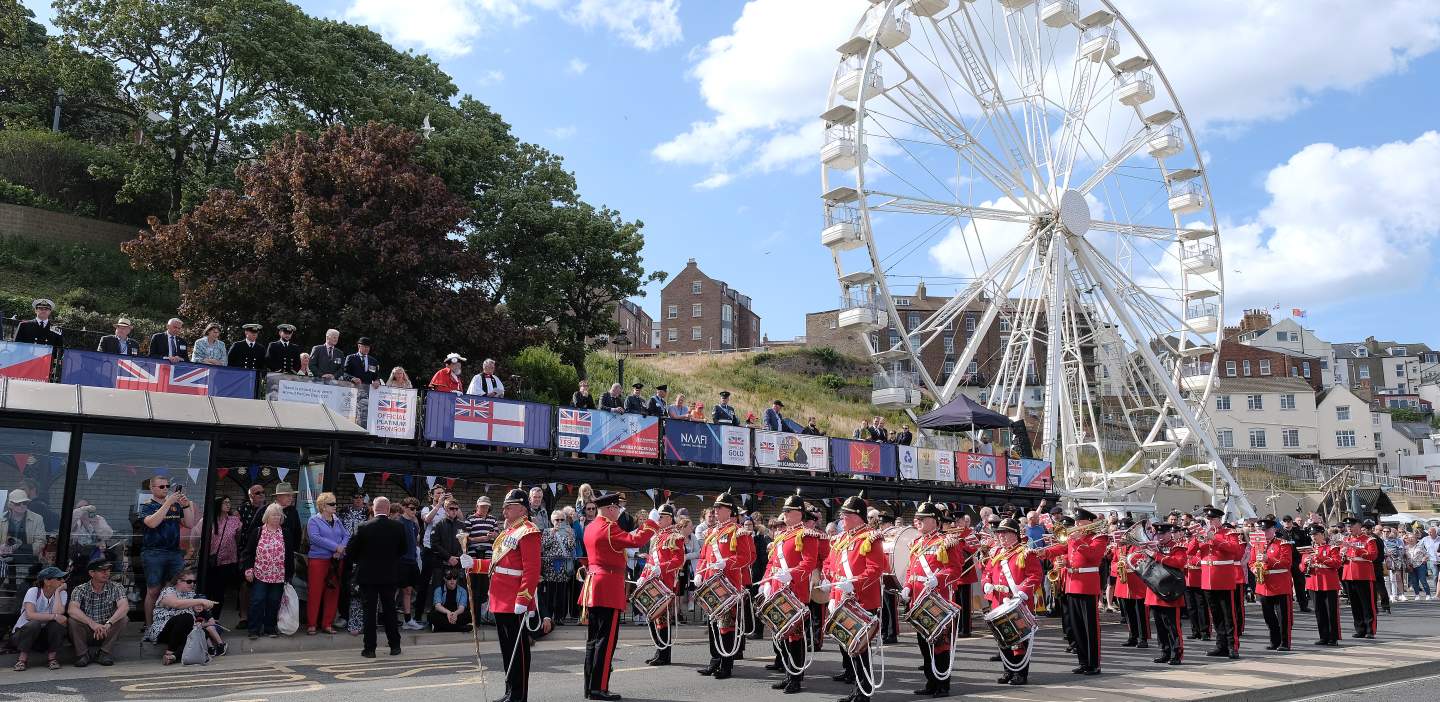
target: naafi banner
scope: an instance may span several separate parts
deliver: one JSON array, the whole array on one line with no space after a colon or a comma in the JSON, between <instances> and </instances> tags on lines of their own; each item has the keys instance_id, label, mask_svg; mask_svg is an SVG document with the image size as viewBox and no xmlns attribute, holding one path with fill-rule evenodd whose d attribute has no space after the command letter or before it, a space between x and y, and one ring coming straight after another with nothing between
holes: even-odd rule
<instances>
[{"instance_id":1,"label":"naafi banner","mask_svg":"<svg viewBox=\"0 0 1440 702\"><path fill-rule=\"evenodd\" d=\"M667 420L663 426L665 457L672 460L717 465L749 466L750 457L750 432L748 428L679 420Z\"/></svg>"}]
</instances>

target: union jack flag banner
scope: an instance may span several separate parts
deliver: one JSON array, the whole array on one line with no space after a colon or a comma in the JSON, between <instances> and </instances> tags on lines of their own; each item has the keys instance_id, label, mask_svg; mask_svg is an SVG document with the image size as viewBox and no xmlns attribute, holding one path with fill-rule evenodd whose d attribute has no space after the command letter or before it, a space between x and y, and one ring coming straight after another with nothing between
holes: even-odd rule
<instances>
[{"instance_id":1,"label":"union jack flag banner","mask_svg":"<svg viewBox=\"0 0 1440 702\"><path fill-rule=\"evenodd\" d=\"M426 396L426 418L425 437L431 440L463 443L536 448L549 448L552 409L548 405L453 393L431 392Z\"/></svg>"},{"instance_id":2,"label":"union jack flag banner","mask_svg":"<svg viewBox=\"0 0 1440 702\"><path fill-rule=\"evenodd\" d=\"M414 438L418 412L417 391L413 389L406 389L384 386L370 389L367 428L371 435L389 438Z\"/></svg>"},{"instance_id":3,"label":"union jack flag banner","mask_svg":"<svg viewBox=\"0 0 1440 702\"><path fill-rule=\"evenodd\" d=\"M61 379L62 383L100 387L205 396L212 396L255 399L256 375L252 370L188 363L173 363L160 359L105 354L71 349L63 357Z\"/></svg>"}]
</instances>

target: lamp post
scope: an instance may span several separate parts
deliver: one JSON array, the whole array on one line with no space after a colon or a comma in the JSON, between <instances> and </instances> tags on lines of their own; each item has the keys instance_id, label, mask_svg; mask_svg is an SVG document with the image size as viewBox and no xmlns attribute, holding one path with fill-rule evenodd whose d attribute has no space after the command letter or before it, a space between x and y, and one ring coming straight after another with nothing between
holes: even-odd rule
<instances>
[{"instance_id":1,"label":"lamp post","mask_svg":"<svg viewBox=\"0 0 1440 702\"><path fill-rule=\"evenodd\" d=\"M617 356L617 381L624 391L624 374L625 356L628 348L632 343L626 331L622 329L620 332L611 339L611 344L615 347Z\"/></svg>"}]
</instances>

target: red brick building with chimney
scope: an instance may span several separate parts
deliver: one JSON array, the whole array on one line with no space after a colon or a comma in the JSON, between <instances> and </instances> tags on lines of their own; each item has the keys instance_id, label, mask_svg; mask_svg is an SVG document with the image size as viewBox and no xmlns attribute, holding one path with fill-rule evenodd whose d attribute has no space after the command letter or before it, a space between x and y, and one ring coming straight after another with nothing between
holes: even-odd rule
<instances>
[{"instance_id":1,"label":"red brick building with chimney","mask_svg":"<svg viewBox=\"0 0 1440 702\"><path fill-rule=\"evenodd\" d=\"M686 352L730 350L756 348L761 343L760 318L751 308L751 298L738 292L723 281L710 277L700 270L695 259L691 258L684 269L672 278L662 289L659 319L660 335L659 350L663 352Z\"/></svg>"}]
</instances>

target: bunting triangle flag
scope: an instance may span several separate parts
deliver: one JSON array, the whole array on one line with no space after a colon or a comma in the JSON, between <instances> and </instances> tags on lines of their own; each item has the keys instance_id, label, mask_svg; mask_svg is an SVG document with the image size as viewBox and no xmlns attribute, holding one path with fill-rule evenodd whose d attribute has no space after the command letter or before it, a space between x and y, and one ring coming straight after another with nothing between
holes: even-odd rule
<instances>
[{"instance_id":1,"label":"bunting triangle flag","mask_svg":"<svg viewBox=\"0 0 1440 702\"><path fill-rule=\"evenodd\" d=\"M168 477L169 471L168 467L157 467L153 469L153 470L156 475Z\"/></svg>"},{"instance_id":2,"label":"bunting triangle flag","mask_svg":"<svg viewBox=\"0 0 1440 702\"><path fill-rule=\"evenodd\" d=\"M87 480L91 479L98 469L100 465L100 463L96 461L84 461L84 466Z\"/></svg>"},{"instance_id":3,"label":"bunting triangle flag","mask_svg":"<svg viewBox=\"0 0 1440 702\"><path fill-rule=\"evenodd\" d=\"M18 471L23 474L27 467L31 456L29 453L16 453L12 455L12 459L15 464Z\"/></svg>"},{"instance_id":4,"label":"bunting triangle flag","mask_svg":"<svg viewBox=\"0 0 1440 702\"><path fill-rule=\"evenodd\" d=\"M491 489L492 484L486 482L483 486L483 493L488 495Z\"/></svg>"},{"instance_id":5,"label":"bunting triangle flag","mask_svg":"<svg viewBox=\"0 0 1440 702\"><path fill-rule=\"evenodd\" d=\"M224 480L230 472L230 468L225 467L217 468L217 475L220 480Z\"/></svg>"},{"instance_id":6,"label":"bunting triangle flag","mask_svg":"<svg viewBox=\"0 0 1440 702\"><path fill-rule=\"evenodd\" d=\"M426 476L426 483L428 489L433 489L435 485L437 480L437 476Z\"/></svg>"},{"instance_id":7,"label":"bunting triangle flag","mask_svg":"<svg viewBox=\"0 0 1440 702\"><path fill-rule=\"evenodd\" d=\"M251 483L255 483L259 477L260 471L258 464L251 464L248 469L248 476Z\"/></svg>"},{"instance_id":8,"label":"bunting triangle flag","mask_svg":"<svg viewBox=\"0 0 1440 702\"><path fill-rule=\"evenodd\" d=\"M366 473L362 472L356 472L351 474L355 480L357 484L357 489L362 489L366 478Z\"/></svg>"},{"instance_id":9,"label":"bunting triangle flag","mask_svg":"<svg viewBox=\"0 0 1440 702\"><path fill-rule=\"evenodd\" d=\"M381 475L382 484L389 482L392 473L386 472L382 472Z\"/></svg>"},{"instance_id":10,"label":"bunting triangle flag","mask_svg":"<svg viewBox=\"0 0 1440 702\"><path fill-rule=\"evenodd\" d=\"M446 485L447 489L453 490L455 484L457 479L452 477L444 479L446 480Z\"/></svg>"},{"instance_id":11,"label":"bunting triangle flag","mask_svg":"<svg viewBox=\"0 0 1440 702\"><path fill-rule=\"evenodd\" d=\"M286 480L286 479L291 470L290 468L278 467L277 469L277 473L281 481Z\"/></svg>"},{"instance_id":12,"label":"bunting triangle flag","mask_svg":"<svg viewBox=\"0 0 1440 702\"><path fill-rule=\"evenodd\" d=\"M655 501L656 493L657 493L656 489L646 489L645 492L654 503Z\"/></svg>"},{"instance_id":13,"label":"bunting triangle flag","mask_svg":"<svg viewBox=\"0 0 1440 702\"><path fill-rule=\"evenodd\" d=\"M192 484L197 484L199 481L199 477L201 469L197 468L187 468L187 473L189 476Z\"/></svg>"},{"instance_id":14,"label":"bunting triangle flag","mask_svg":"<svg viewBox=\"0 0 1440 702\"><path fill-rule=\"evenodd\" d=\"M414 476L408 474L403 476L402 477L401 482L407 492L411 491L414 480Z\"/></svg>"},{"instance_id":15,"label":"bunting triangle flag","mask_svg":"<svg viewBox=\"0 0 1440 702\"><path fill-rule=\"evenodd\" d=\"M550 482L549 487L551 495L558 495L558 488L559 482Z\"/></svg>"},{"instance_id":16,"label":"bunting triangle flag","mask_svg":"<svg viewBox=\"0 0 1440 702\"><path fill-rule=\"evenodd\" d=\"M65 458L58 456L51 456L49 460L51 468L52 475L60 475L65 472L67 465L67 461Z\"/></svg>"}]
</instances>

